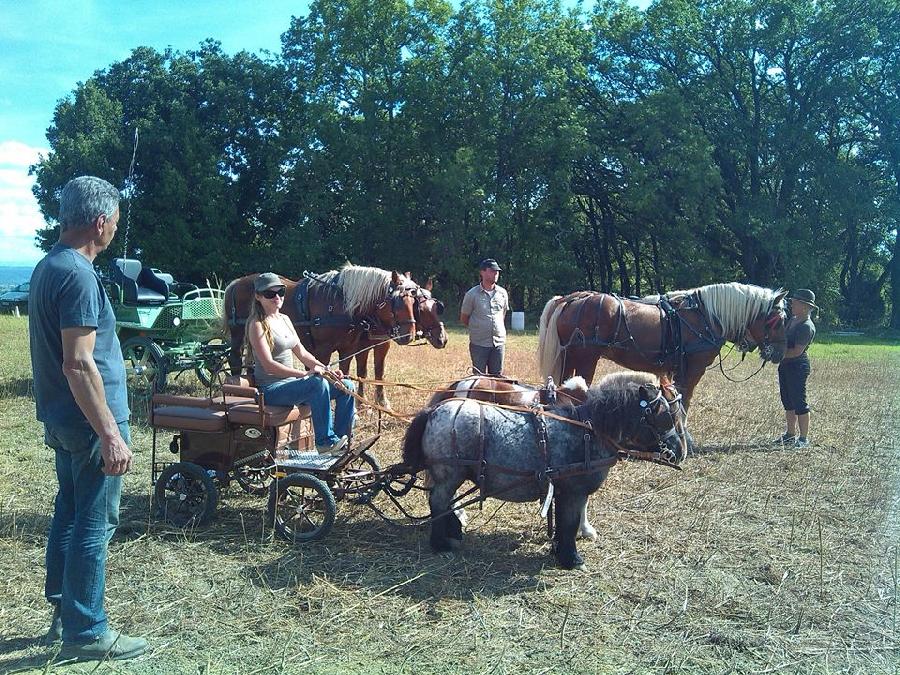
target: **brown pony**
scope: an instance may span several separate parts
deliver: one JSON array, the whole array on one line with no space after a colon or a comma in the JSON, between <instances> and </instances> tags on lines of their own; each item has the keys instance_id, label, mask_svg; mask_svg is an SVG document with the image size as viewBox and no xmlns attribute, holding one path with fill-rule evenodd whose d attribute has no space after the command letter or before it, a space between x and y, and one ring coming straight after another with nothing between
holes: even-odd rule
<instances>
[{"instance_id":1,"label":"brown pony","mask_svg":"<svg viewBox=\"0 0 900 675\"><path fill-rule=\"evenodd\" d=\"M786 346L784 298L787 292L745 284L731 283L712 285L635 300L598 292L582 291L552 298L545 306L540 321L538 360L542 379L550 375L557 381L576 373L591 383L599 358L605 357L627 368L671 376L682 395L684 408L688 408L695 387L726 341L733 342L743 353L759 347L761 359L777 363L783 358Z\"/></svg>"},{"instance_id":2,"label":"brown pony","mask_svg":"<svg viewBox=\"0 0 900 675\"><path fill-rule=\"evenodd\" d=\"M321 361L327 363L334 352L338 352L342 370L348 370L352 355L357 354L357 375L363 379L368 375L365 351L380 343L383 349L375 348L375 370L377 379L383 379L384 361L391 340L403 345L408 344L417 336L419 320L424 322L433 345L446 345L446 335L441 324L433 326L432 315L440 305L428 293L402 274L371 267L355 266L348 263L342 269L319 275L306 273L300 282L281 276L287 290L282 312L290 318L304 346ZM258 274L251 274L233 281L226 287L223 305L223 324L226 334L230 334L229 366L233 374L242 370L242 352L246 321L254 294L253 283Z\"/></svg>"},{"instance_id":3,"label":"brown pony","mask_svg":"<svg viewBox=\"0 0 900 675\"><path fill-rule=\"evenodd\" d=\"M548 391L509 378L474 375L453 382L444 389L435 393L425 406L430 408L449 398L470 398L503 405L526 406L542 403L542 393ZM573 377L565 382L556 392L559 403L577 405L583 403L587 397L587 385L582 377Z\"/></svg>"}]
</instances>

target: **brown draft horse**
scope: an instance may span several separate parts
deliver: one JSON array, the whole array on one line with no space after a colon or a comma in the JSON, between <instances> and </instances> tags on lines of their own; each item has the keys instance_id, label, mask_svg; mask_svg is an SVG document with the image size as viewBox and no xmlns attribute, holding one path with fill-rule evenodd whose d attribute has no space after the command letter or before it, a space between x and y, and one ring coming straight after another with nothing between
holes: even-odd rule
<instances>
[{"instance_id":1,"label":"brown draft horse","mask_svg":"<svg viewBox=\"0 0 900 675\"><path fill-rule=\"evenodd\" d=\"M470 398L509 406L528 406L541 403L542 390L507 378L480 376L472 376L452 382L445 390L434 393L425 408L430 409L451 398ZM636 371L622 371L607 374L590 388L581 376L570 377L556 392L558 402L562 404L581 405L598 392L611 387L615 388L632 383L650 385L660 388L667 401L677 407L682 398L675 390L671 380L665 377L660 378L652 373ZM586 504L583 510L578 530L578 537L596 540L598 535L593 525L589 522ZM463 508L454 511L462 526L466 525L468 519ZM682 411L679 427L687 437L686 420Z\"/></svg>"},{"instance_id":2,"label":"brown draft horse","mask_svg":"<svg viewBox=\"0 0 900 675\"><path fill-rule=\"evenodd\" d=\"M367 354L370 349L375 353L375 376L383 380L385 359L391 340L405 346L420 335L439 349L447 344L447 334L439 317L444 305L433 298L428 290L421 288L402 274L372 267L355 266L348 263L340 270L333 270L322 275L306 273L300 282L281 276L286 288L285 300L282 310L292 321L304 346L320 360L327 363L334 352L338 353L342 370L349 371L351 357L356 354L357 376L367 378ZM253 282L259 274L250 274L233 281L226 287L223 305L223 328L230 338L229 366L232 372L241 372L245 326L254 293ZM376 387L376 399L386 404L381 387ZM364 387L360 382L360 395Z\"/></svg>"},{"instance_id":3,"label":"brown draft horse","mask_svg":"<svg viewBox=\"0 0 900 675\"><path fill-rule=\"evenodd\" d=\"M591 382L599 359L604 356L624 367L672 377L683 398L683 406L687 410L695 387L726 341L733 342L742 353L759 347L762 360L778 363L783 358L786 347L784 298L787 292L745 284L730 283L712 285L634 300L603 293L583 291L552 298L545 306L540 321L538 359L541 378L552 376L556 382L575 373Z\"/></svg>"}]
</instances>

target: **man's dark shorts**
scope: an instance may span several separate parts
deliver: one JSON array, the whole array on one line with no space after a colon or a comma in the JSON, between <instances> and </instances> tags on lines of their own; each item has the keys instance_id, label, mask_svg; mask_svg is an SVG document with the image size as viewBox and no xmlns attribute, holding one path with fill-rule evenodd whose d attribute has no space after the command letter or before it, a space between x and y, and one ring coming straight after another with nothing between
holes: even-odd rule
<instances>
[{"instance_id":1,"label":"man's dark shorts","mask_svg":"<svg viewBox=\"0 0 900 675\"><path fill-rule=\"evenodd\" d=\"M780 363L778 368L780 396L785 411L792 411L799 416L808 413L809 409L806 397L806 385L810 372L810 363L807 357Z\"/></svg>"}]
</instances>

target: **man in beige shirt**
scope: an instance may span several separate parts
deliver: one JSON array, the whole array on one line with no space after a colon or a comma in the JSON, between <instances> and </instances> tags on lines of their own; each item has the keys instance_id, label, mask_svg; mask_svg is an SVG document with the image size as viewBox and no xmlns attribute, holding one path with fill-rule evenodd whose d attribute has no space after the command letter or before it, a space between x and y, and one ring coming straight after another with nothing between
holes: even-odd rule
<instances>
[{"instance_id":1,"label":"man in beige shirt","mask_svg":"<svg viewBox=\"0 0 900 675\"><path fill-rule=\"evenodd\" d=\"M502 375L506 332L504 321L506 313L509 309L508 291L496 283L501 269L496 260L489 258L480 262L480 284L473 287L464 296L461 308L460 320L469 330L470 341L469 348L475 374Z\"/></svg>"}]
</instances>

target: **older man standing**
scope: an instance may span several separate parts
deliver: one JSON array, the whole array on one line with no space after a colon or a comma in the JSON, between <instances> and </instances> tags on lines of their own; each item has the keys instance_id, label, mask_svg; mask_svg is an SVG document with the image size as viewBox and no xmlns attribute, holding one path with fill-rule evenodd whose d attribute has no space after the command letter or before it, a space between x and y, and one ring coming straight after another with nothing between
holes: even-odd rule
<instances>
[{"instance_id":1,"label":"older man standing","mask_svg":"<svg viewBox=\"0 0 900 675\"><path fill-rule=\"evenodd\" d=\"M47 641L63 640L60 658L86 660L133 658L147 651L147 640L124 635L108 627L104 604L105 574L108 543L118 523L122 478L132 464L124 367L110 301L91 262L109 245L116 233L119 216L119 191L109 183L96 177L84 176L71 180L62 190L59 215L60 239L36 267L31 279L29 303L29 331L37 417L45 426L45 443L54 450L58 488L47 544L45 595L53 607L53 618Z\"/></svg>"},{"instance_id":2,"label":"older man standing","mask_svg":"<svg viewBox=\"0 0 900 675\"><path fill-rule=\"evenodd\" d=\"M469 347L474 373L479 374L502 375L504 354L506 336L505 315L509 308L508 292L496 283L502 270L495 259L489 258L481 261L479 266L480 284L473 287L465 294L461 307L460 321L469 329L470 342Z\"/></svg>"}]
</instances>

